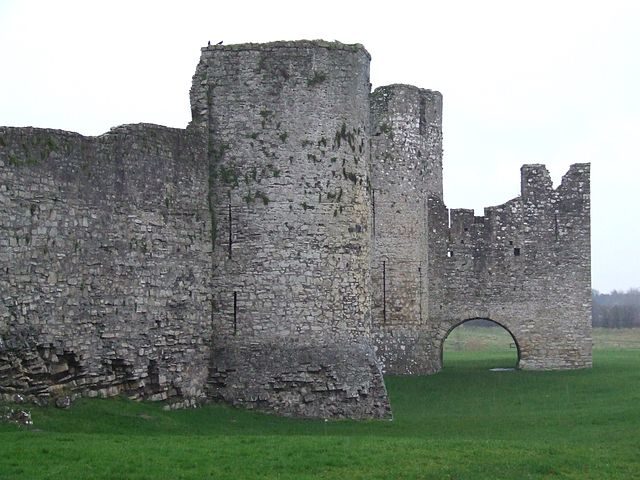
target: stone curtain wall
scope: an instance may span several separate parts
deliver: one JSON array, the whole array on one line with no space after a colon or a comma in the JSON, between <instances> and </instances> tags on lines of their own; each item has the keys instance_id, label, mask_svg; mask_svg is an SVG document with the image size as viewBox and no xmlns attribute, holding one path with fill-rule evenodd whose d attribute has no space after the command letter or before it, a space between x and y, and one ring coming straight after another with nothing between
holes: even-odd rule
<instances>
[{"instance_id":1,"label":"stone curtain wall","mask_svg":"<svg viewBox=\"0 0 640 480\"><path fill-rule=\"evenodd\" d=\"M518 342L521 368L532 369L582 368L591 366L590 205L589 164L573 164L557 189L553 189L549 174L543 165L526 165L522 167L522 196L499 206L486 208L484 216L474 217L472 210L455 209L448 212L439 199L431 198L429 209L429 229L438 233L430 238L430 272L441 272L430 276L430 322L425 334L430 338L439 354L446 335L460 322L474 318L492 319L507 328ZM436 372L441 366L441 358L434 356L425 360Z\"/></svg>"},{"instance_id":2,"label":"stone curtain wall","mask_svg":"<svg viewBox=\"0 0 640 480\"><path fill-rule=\"evenodd\" d=\"M389 405L371 339L370 276L369 268L371 237L369 158L369 55L362 46L317 42L281 42L259 45L211 46L203 49L191 91L193 123L208 131L211 178L211 204L214 227L213 278L213 321L215 333L211 366L211 396L233 403L305 416L379 417L389 415Z\"/></svg>"},{"instance_id":3,"label":"stone curtain wall","mask_svg":"<svg viewBox=\"0 0 640 480\"><path fill-rule=\"evenodd\" d=\"M18 392L47 400L52 395L83 393L90 395L110 396L124 392L136 398L170 399L179 404L189 404L203 397L208 368L210 335L210 268L211 228L207 202L207 169L204 137L199 133L150 125L128 125L95 138L60 131L25 128L0 128L0 357L0 391L7 396Z\"/></svg>"},{"instance_id":4,"label":"stone curtain wall","mask_svg":"<svg viewBox=\"0 0 640 480\"><path fill-rule=\"evenodd\" d=\"M440 93L405 85L393 85L376 89L371 96L372 126L372 207L374 220L373 231L374 250L371 269L372 277L373 322L378 354L389 373L418 373L424 371L424 364L420 361L430 350L429 340L420 336L428 321L428 262L427 199L430 194L442 198L442 97Z\"/></svg>"}]
</instances>

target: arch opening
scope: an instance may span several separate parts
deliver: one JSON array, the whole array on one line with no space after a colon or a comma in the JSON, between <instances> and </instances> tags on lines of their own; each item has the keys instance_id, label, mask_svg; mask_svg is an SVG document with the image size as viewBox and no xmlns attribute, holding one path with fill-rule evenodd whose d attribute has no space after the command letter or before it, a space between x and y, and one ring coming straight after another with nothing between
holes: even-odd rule
<instances>
[{"instance_id":1,"label":"arch opening","mask_svg":"<svg viewBox=\"0 0 640 480\"><path fill-rule=\"evenodd\" d=\"M450 368L504 370L518 369L520 361L520 348L517 340L511 331L502 324L488 318L479 318L475 317L464 320L453 325L444 336L440 346L440 357L442 368Z\"/></svg>"}]
</instances>

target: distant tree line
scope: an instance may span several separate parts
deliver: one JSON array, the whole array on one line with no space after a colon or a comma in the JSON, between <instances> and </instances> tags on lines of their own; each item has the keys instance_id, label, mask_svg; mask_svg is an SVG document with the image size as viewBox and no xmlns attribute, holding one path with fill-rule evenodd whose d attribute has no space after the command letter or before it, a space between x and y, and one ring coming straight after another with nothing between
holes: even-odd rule
<instances>
[{"instance_id":1,"label":"distant tree line","mask_svg":"<svg viewBox=\"0 0 640 480\"><path fill-rule=\"evenodd\" d=\"M640 327L640 289L631 289L625 292L615 290L607 294L602 294L596 290L592 290L593 310L592 321L593 327L622 328Z\"/></svg>"}]
</instances>

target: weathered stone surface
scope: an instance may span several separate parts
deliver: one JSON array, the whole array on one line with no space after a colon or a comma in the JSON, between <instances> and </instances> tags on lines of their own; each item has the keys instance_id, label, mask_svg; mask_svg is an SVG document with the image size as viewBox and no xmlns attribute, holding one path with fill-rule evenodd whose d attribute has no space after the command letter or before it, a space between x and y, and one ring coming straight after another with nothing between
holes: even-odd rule
<instances>
[{"instance_id":1,"label":"weathered stone surface","mask_svg":"<svg viewBox=\"0 0 640 480\"><path fill-rule=\"evenodd\" d=\"M445 241L431 243L432 270L439 271L438 282L430 285L430 336L440 343L454 326L469 318L488 318L502 325L514 336L519 352L519 367L527 369L583 368L591 366L590 209L589 164L574 164L556 190L552 189L548 171L541 165L526 165L522 167L522 195L502 205L485 209L484 216L475 218L469 210L450 210L450 227L447 227L446 211L437 199L431 199L430 228L445 237Z\"/></svg>"},{"instance_id":2,"label":"weathered stone surface","mask_svg":"<svg viewBox=\"0 0 640 480\"><path fill-rule=\"evenodd\" d=\"M18 390L31 396L56 396L63 387L72 391L94 391L104 396L134 391L141 398L160 392L173 392L177 395L203 397L209 355L210 319L210 219L207 201L208 188L205 138L195 130L185 131L150 125L133 125L115 128L101 137L89 138L67 132L26 128L0 128L0 186L0 268L0 334L3 346L0 350L0 391Z\"/></svg>"},{"instance_id":3,"label":"weathered stone surface","mask_svg":"<svg viewBox=\"0 0 640 480\"><path fill-rule=\"evenodd\" d=\"M425 350L429 348L429 340L419 335L428 321L428 278L439 273L429 271L428 226L428 195L442 197L442 98L439 93L406 85L393 85L376 89L371 95L372 127L372 171L373 252L371 268L372 279L373 326L379 356L388 372L415 373L425 371Z\"/></svg>"},{"instance_id":4,"label":"weathered stone surface","mask_svg":"<svg viewBox=\"0 0 640 480\"><path fill-rule=\"evenodd\" d=\"M372 95L373 147L372 177L374 213L372 275L374 311L373 329L378 355L387 372L400 374L433 373L441 368L442 344L451 330L464 321L480 318L493 320L509 330L518 348L519 366L526 369L578 368L591 366L590 209L589 164L573 164L556 190L544 165L526 165L522 167L522 195L500 206L486 208L483 216L474 216L473 210L447 209L442 200L441 177L441 97L436 93L400 84L377 89Z\"/></svg>"},{"instance_id":5,"label":"weathered stone surface","mask_svg":"<svg viewBox=\"0 0 640 480\"><path fill-rule=\"evenodd\" d=\"M237 341L227 346L217 347L213 349L209 384L211 397L245 407L271 411L289 416L332 418L389 418L391 413L379 365L372 348L361 343L312 345L287 340L274 342L244 343Z\"/></svg>"},{"instance_id":6,"label":"weathered stone surface","mask_svg":"<svg viewBox=\"0 0 640 480\"><path fill-rule=\"evenodd\" d=\"M64 396L56 398L55 402L55 406L58 408L64 409L68 408L72 405L73 399L69 396Z\"/></svg>"},{"instance_id":7,"label":"weathered stone surface","mask_svg":"<svg viewBox=\"0 0 640 480\"><path fill-rule=\"evenodd\" d=\"M209 157L212 174L211 212L215 219L212 284L214 307L211 318L214 326L212 376L215 396L226 401L305 416L385 416L388 409L381 373L373 355L356 355L356 351L372 351L370 292L370 259L369 102L369 56L363 47L313 42L281 43L204 48L193 82L191 93L194 116L192 124L207 130L211 144ZM325 382L329 371L339 386L321 394L315 384ZM306 363L319 363L321 357L328 370L311 374L304 369ZM218 365L231 363L232 374ZM311 386L302 386L307 375Z\"/></svg>"},{"instance_id":8,"label":"weathered stone surface","mask_svg":"<svg viewBox=\"0 0 640 480\"><path fill-rule=\"evenodd\" d=\"M440 93L400 84L369 91L369 55L361 45L303 41L203 47L190 92L193 122L184 130L144 124L120 126L97 138L47 129L0 127L0 394L4 400L21 397L43 403L81 394L93 397L125 394L132 398L168 401L167 408L191 407L210 398L290 416L384 418L391 414L380 367L395 373L432 373L441 368L442 341L453 327L470 318L489 318L508 328L518 343L521 367L534 369L587 367L591 365L590 320L589 165L575 164L555 191L542 164L522 167L522 195L475 218L470 210L447 210L442 197L442 98Z\"/></svg>"}]
</instances>

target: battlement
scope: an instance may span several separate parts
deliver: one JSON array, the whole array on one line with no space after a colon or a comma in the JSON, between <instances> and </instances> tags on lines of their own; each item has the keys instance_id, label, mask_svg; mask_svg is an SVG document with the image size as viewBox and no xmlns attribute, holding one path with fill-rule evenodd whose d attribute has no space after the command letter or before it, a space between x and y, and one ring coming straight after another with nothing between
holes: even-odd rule
<instances>
[{"instance_id":1,"label":"battlement","mask_svg":"<svg viewBox=\"0 0 640 480\"><path fill-rule=\"evenodd\" d=\"M541 164L529 164L521 166L521 197L525 200L534 199L539 196L548 195L553 189L553 183L550 175L546 167Z\"/></svg>"},{"instance_id":2,"label":"battlement","mask_svg":"<svg viewBox=\"0 0 640 480\"><path fill-rule=\"evenodd\" d=\"M560 186L558 187L558 191L566 195L570 192L575 195L580 195L586 198L590 193L590 163L578 163L571 165L569 170L562 178Z\"/></svg>"},{"instance_id":3,"label":"battlement","mask_svg":"<svg viewBox=\"0 0 640 480\"><path fill-rule=\"evenodd\" d=\"M450 243L455 244L486 233L490 233L497 239L511 238L509 245L513 245L514 237L519 236L512 233L514 222L525 224L528 232L537 232L548 237L550 232L543 219L552 217L554 238L563 228L564 223L573 224L576 216L589 216L590 164L572 164L564 176L561 183L555 190L546 166L541 164L524 165L521 169L523 195L510 200L504 204L484 208L484 216L475 216L472 209L449 209L449 221Z\"/></svg>"}]
</instances>

